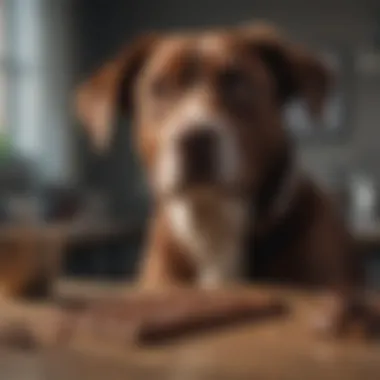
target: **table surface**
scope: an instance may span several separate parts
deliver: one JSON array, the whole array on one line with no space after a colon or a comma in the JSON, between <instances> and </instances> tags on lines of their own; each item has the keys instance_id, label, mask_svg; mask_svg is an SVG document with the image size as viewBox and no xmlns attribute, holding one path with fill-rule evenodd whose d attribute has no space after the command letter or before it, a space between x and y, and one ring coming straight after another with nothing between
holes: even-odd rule
<instances>
[{"instance_id":1,"label":"table surface","mask_svg":"<svg viewBox=\"0 0 380 380\"><path fill-rule=\"evenodd\" d=\"M74 240L93 239L100 239L104 237L114 236L135 236L144 231L144 227L137 223L123 224L113 222L107 223L95 223L91 224L75 223L52 223L37 225L21 224L5 224L0 227L0 239L19 239L20 236L33 234L44 238L57 237L64 239ZM354 230L353 235L358 243L364 245L380 245L380 224L376 224L372 228L368 228L361 230Z\"/></svg>"},{"instance_id":2,"label":"table surface","mask_svg":"<svg viewBox=\"0 0 380 380\"><path fill-rule=\"evenodd\" d=\"M310 295L292 291L282 291L293 305L292 315L281 319L249 324L210 333L154 348L124 347L108 343L85 345L78 344L71 347L51 347L38 351L18 352L7 349L0 350L0 379L13 380L87 380L172 379L226 379L311 380L315 379L376 380L380 379L380 344L328 340L317 337L311 328L311 321L318 315L319 305L316 298ZM121 294L125 291L118 286L98 286L68 283L60 285L60 290L69 294L89 294L94 295ZM39 319L41 334L48 334L49 326L44 320L43 315L49 310L49 306L25 305L12 305L13 312L28 318Z\"/></svg>"}]
</instances>

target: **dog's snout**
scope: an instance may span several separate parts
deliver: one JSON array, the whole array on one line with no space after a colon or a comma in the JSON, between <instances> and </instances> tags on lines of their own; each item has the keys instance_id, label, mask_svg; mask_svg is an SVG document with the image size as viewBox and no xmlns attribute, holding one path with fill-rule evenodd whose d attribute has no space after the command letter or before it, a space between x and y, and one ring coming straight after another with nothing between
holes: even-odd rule
<instances>
[{"instance_id":1,"label":"dog's snout","mask_svg":"<svg viewBox=\"0 0 380 380\"><path fill-rule=\"evenodd\" d=\"M183 159L183 161L186 177L191 181L205 181L213 179L215 175L216 169L218 137L216 133L205 126L197 126L183 135L180 142L180 148Z\"/></svg>"},{"instance_id":2,"label":"dog's snout","mask_svg":"<svg viewBox=\"0 0 380 380\"><path fill-rule=\"evenodd\" d=\"M184 135L181 140L181 149L189 155L193 155L194 154L206 156L210 154L215 148L216 141L216 136L214 132L210 131L203 127L204 128L196 128L200 130L188 132Z\"/></svg>"}]
</instances>

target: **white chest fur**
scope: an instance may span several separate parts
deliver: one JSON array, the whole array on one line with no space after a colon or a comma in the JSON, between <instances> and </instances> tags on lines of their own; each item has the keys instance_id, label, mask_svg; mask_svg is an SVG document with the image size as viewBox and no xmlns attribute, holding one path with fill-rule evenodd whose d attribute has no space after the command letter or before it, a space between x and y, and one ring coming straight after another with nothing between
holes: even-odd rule
<instances>
[{"instance_id":1,"label":"white chest fur","mask_svg":"<svg viewBox=\"0 0 380 380\"><path fill-rule=\"evenodd\" d=\"M242 244L247 222L248 211L246 202L241 199L216 195L212 193L208 194L203 193L195 196L179 198L170 202L167 206L167 213L173 232L180 243L185 246L196 266L198 273L198 284L205 287L215 287L240 278L241 272Z\"/></svg>"}]
</instances>

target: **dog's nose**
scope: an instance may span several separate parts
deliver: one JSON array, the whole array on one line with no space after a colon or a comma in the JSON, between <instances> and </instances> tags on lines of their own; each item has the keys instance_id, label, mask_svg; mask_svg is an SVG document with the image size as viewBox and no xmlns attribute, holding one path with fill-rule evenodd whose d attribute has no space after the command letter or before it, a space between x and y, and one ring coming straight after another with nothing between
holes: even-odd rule
<instances>
[{"instance_id":1,"label":"dog's nose","mask_svg":"<svg viewBox=\"0 0 380 380\"><path fill-rule=\"evenodd\" d=\"M181 138L180 145L181 152L183 159L185 175L188 179L188 180L193 182L206 181L213 179L216 171L217 149L217 136L215 132L207 128L207 126L199 126L188 132Z\"/></svg>"},{"instance_id":2,"label":"dog's nose","mask_svg":"<svg viewBox=\"0 0 380 380\"><path fill-rule=\"evenodd\" d=\"M195 131L188 132L182 137L181 142L182 148L185 153L190 156L196 152L198 156L202 156L207 157L215 148L216 139L215 132L205 129L207 128L197 127Z\"/></svg>"}]
</instances>

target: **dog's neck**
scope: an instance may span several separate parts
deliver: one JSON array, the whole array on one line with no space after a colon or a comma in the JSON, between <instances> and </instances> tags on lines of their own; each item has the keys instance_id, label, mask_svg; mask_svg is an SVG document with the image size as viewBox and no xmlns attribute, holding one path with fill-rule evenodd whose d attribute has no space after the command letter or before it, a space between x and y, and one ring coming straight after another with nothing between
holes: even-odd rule
<instances>
[{"instance_id":1,"label":"dog's neck","mask_svg":"<svg viewBox=\"0 0 380 380\"><path fill-rule=\"evenodd\" d=\"M288 152L282 152L274 161L271 169L263 182L259 192L254 197L225 195L204 191L181 197L166 202L165 210L174 236L189 254L189 259L192 260L197 272L198 283L203 287L217 286L230 282L235 282L242 278L242 262L247 233L251 233L257 228L269 228L272 222L288 212L288 207L295 193L297 181L293 158Z\"/></svg>"},{"instance_id":2,"label":"dog's neck","mask_svg":"<svg viewBox=\"0 0 380 380\"><path fill-rule=\"evenodd\" d=\"M259 191L252 196L250 203L253 209L251 212L255 220L255 229L265 229L270 228L271 224L282 218L288 212L297 191L300 181L300 173L296 161L294 153L294 149L287 145L284 149L280 151L276 158L272 162L270 167L267 172L267 176L262 181Z\"/></svg>"},{"instance_id":3,"label":"dog's neck","mask_svg":"<svg viewBox=\"0 0 380 380\"><path fill-rule=\"evenodd\" d=\"M219 195L212 192L199 195L188 196L175 199L167 203L165 208L171 230L175 238L184 249L195 268L197 281L202 287L214 287L240 277L240 258L249 215L248 203L244 198Z\"/></svg>"}]
</instances>

